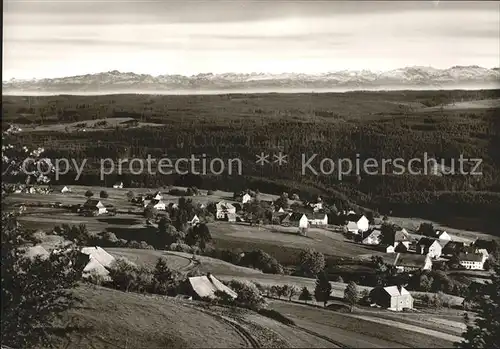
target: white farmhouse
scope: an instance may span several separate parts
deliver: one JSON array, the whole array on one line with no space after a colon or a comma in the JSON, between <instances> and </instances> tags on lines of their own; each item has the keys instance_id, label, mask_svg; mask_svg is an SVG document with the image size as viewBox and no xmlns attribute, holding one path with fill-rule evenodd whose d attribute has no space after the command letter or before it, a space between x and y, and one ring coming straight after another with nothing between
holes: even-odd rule
<instances>
[{"instance_id":1,"label":"white farmhouse","mask_svg":"<svg viewBox=\"0 0 500 349\"><path fill-rule=\"evenodd\" d=\"M191 219L186 222L190 225L195 225L199 223L200 223L200 221L199 217L195 214Z\"/></svg>"},{"instance_id":2,"label":"white farmhouse","mask_svg":"<svg viewBox=\"0 0 500 349\"><path fill-rule=\"evenodd\" d=\"M297 212L295 212L288 216L289 223L292 225L297 226L301 229L307 229L309 226L309 220L307 216L303 213Z\"/></svg>"},{"instance_id":3,"label":"white farmhouse","mask_svg":"<svg viewBox=\"0 0 500 349\"><path fill-rule=\"evenodd\" d=\"M451 241L451 236L445 231L441 231L437 230L435 233L438 240L445 241Z\"/></svg>"},{"instance_id":4,"label":"white farmhouse","mask_svg":"<svg viewBox=\"0 0 500 349\"><path fill-rule=\"evenodd\" d=\"M310 225L319 226L324 226L328 225L328 216L326 213L322 213L314 212L308 219Z\"/></svg>"},{"instance_id":5,"label":"white farmhouse","mask_svg":"<svg viewBox=\"0 0 500 349\"><path fill-rule=\"evenodd\" d=\"M97 215L106 214L107 210L105 206L100 200L94 199L89 199L85 202L83 207L84 211L91 212Z\"/></svg>"},{"instance_id":6,"label":"white farmhouse","mask_svg":"<svg viewBox=\"0 0 500 349\"><path fill-rule=\"evenodd\" d=\"M123 182L119 182L115 184L114 183L113 188L117 188L122 189L123 187Z\"/></svg>"},{"instance_id":7,"label":"white farmhouse","mask_svg":"<svg viewBox=\"0 0 500 349\"><path fill-rule=\"evenodd\" d=\"M434 258L438 258L441 256L442 252L442 245L438 242L440 241L436 240L430 238L425 237L421 239L420 239L417 244L417 253L422 254L429 255L429 257Z\"/></svg>"},{"instance_id":8,"label":"white farmhouse","mask_svg":"<svg viewBox=\"0 0 500 349\"><path fill-rule=\"evenodd\" d=\"M55 192L64 193L62 194L71 192L71 189L67 186L57 186L53 188L53 191Z\"/></svg>"},{"instance_id":9,"label":"white farmhouse","mask_svg":"<svg viewBox=\"0 0 500 349\"><path fill-rule=\"evenodd\" d=\"M236 210L235 206L230 203L229 203L222 201L216 204L216 219L222 220L224 219L228 219L228 214L232 214L230 215L236 214Z\"/></svg>"},{"instance_id":10,"label":"white farmhouse","mask_svg":"<svg viewBox=\"0 0 500 349\"><path fill-rule=\"evenodd\" d=\"M359 232L364 232L368 230L369 228L369 220L363 215L353 214L349 214L347 217L347 227L348 231L354 234L359 234Z\"/></svg>"},{"instance_id":11,"label":"white farmhouse","mask_svg":"<svg viewBox=\"0 0 500 349\"><path fill-rule=\"evenodd\" d=\"M252 200L252 196L249 194L247 193L242 196L242 202L241 200L242 204L244 204L250 202Z\"/></svg>"},{"instance_id":12,"label":"white farmhouse","mask_svg":"<svg viewBox=\"0 0 500 349\"><path fill-rule=\"evenodd\" d=\"M462 253L464 252L460 253L458 257L460 265L461 265L467 269L474 270L483 270L484 266L484 255L480 253Z\"/></svg>"},{"instance_id":13,"label":"white farmhouse","mask_svg":"<svg viewBox=\"0 0 500 349\"><path fill-rule=\"evenodd\" d=\"M379 229L374 229L362 240L362 244L371 245L379 245L381 242L381 230Z\"/></svg>"}]
</instances>

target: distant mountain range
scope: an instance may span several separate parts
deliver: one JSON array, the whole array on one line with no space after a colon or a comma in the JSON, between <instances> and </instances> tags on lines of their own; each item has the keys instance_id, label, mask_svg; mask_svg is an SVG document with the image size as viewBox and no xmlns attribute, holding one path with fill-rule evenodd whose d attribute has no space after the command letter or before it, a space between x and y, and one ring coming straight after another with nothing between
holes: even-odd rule
<instances>
[{"instance_id":1,"label":"distant mountain range","mask_svg":"<svg viewBox=\"0 0 500 349\"><path fill-rule=\"evenodd\" d=\"M34 93L61 93L78 94L99 93L173 93L183 91L189 92L234 91L250 91L277 92L291 90L317 91L328 90L334 91L359 90L429 89L477 89L500 88L500 68L489 69L476 66L455 66L448 69L437 69L429 67L408 67L382 72L372 72L367 70L357 71L350 71L346 70L319 74L286 73L278 74L253 73L247 74L230 73L220 74L200 74L191 76L175 75L162 75L156 76L126 72L112 71L100 73L49 79L20 80L14 79L2 82L3 94Z\"/></svg>"}]
</instances>

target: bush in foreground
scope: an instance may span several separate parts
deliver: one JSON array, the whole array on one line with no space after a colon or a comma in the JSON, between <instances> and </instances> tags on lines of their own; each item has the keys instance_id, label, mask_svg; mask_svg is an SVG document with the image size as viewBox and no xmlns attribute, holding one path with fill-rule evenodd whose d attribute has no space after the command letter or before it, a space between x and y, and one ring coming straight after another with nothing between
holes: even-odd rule
<instances>
[{"instance_id":1,"label":"bush in foreground","mask_svg":"<svg viewBox=\"0 0 500 349\"><path fill-rule=\"evenodd\" d=\"M14 216L3 212L2 216L1 259L1 282L2 286L1 295L2 310L1 321L1 344L19 348L35 348L49 346L51 337L54 333L53 320L57 319L67 310L72 308L80 300L70 291L77 286L82 277L82 273L85 263L80 263L79 254L79 247L74 245L65 250L58 253L53 253L47 258L36 257L33 259L26 257L22 250L23 246L29 239L29 233L21 229ZM66 332L72 329L65 327Z\"/></svg>"},{"instance_id":2,"label":"bush in foreground","mask_svg":"<svg viewBox=\"0 0 500 349\"><path fill-rule=\"evenodd\" d=\"M236 280L230 281L228 286L238 294L238 297L233 302L238 306L239 306L251 309L258 309L265 305L266 303L264 299L261 295L254 283L248 282L244 282Z\"/></svg>"}]
</instances>

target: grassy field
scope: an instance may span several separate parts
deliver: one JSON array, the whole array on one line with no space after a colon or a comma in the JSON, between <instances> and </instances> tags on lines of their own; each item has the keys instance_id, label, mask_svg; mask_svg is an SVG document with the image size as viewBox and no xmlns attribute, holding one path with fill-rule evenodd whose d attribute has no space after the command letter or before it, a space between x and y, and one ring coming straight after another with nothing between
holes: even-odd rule
<instances>
[{"instance_id":1,"label":"grassy field","mask_svg":"<svg viewBox=\"0 0 500 349\"><path fill-rule=\"evenodd\" d=\"M172 299L159 299L97 287L83 286L77 290L77 295L85 300L82 306L70 311L63 322L92 328L88 334L81 331L76 334L70 334L68 339L55 341L58 348L76 347L81 348L143 348L188 347L245 347L247 344L236 329L225 322L196 310Z\"/></svg>"},{"instance_id":2,"label":"grassy field","mask_svg":"<svg viewBox=\"0 0 500 349\"><path fill-rule=\"evenodd\" d=\"M77 332L67 333L65 338L53 337L53 343L56 348L76 347L81 348L187 348L208 347L212 348L229 347L233 348L256 347L327 347L338 348L333 343L318 336L313 333L304 331L299 328L288 326L253 312L241 309L230 311L226 308L213 306L207 307L202 303L194 301L186 301L175 298L122 292L94 286L81 286L74 292L83 299L83 304L67 312L60 322L80 328ZM62 323L55 323L53 327L57 328Z\"/></svg>"},{"instance_id":3,"label":"grassy field","mask_svg":"<svg viewBox=\"0 0 500 349\"><path fill-rule=\"evenodd\" d=\"M417 326L413 327L407 324L403 325L399 323L365 315L341 313L283 301L272 301L270 307L291 318L299 325L304 327L308 326L327 336L331 336L351 347L371 347L375 346L386 347L449 348L453 347L453 341L461 339L460 338L437 330L430 331ZM349 332L355 332L358 334L354 337L349 337ZM405 316L400 313L399 317Z\"/></svg>"},{"instance_id":4,"label":"grassy field","mask_svg":"<svg viewBox=\"0 0 500 349\"><path fill-rule=\"evenodd\" d=\"M444 324L444 320L439 319L427 324L427 334L423 333L423 328L407 323L423 321L415 316L411 319L403 322L375 316L363 312L348 314L281 301L269 300L269 308L277 310L294 321L297 326L288 326L250 311L244 310L230 310L226 308L213 306L206 307L195 301L189 301L168 297L127 293L95 286L82 285L74 292L83 299L83 304L65 314L61 322L81 329L75 333L67 333L65 338L54 337L53 342L56 348L78 347L105 348L222 347L339 347L339 345L357 348L376 347L450 347L453 340L459 338L445 332L440 332L437 323ZM416 314L392 314L394 319ZM53 324L57 328L62 323ZM454 325L454 321L447 324Z\"/></svg>"},{"instance_id":5,"label":"grassy field","mask_svg":"<svg viewBox=\"0 0 500 349\"><path fill-rule=\"evenodd\" d=\"M376 255L381 253L368 246L357 244L345 238L342 233L320 228L310 228L306 236L302 236L297 233L297 228L291 227L284 227L276 225L252 226L245 224L230 224L218 222L214 222L209 224L210 231L215 240L215 245L222 248L239 248L246 250L260 248L274 256L283 264L295 264L299 253L303 249L312 248L326 255L338 257L355 258L368 258L372 255Z\"/></svg>"}]
</instances>

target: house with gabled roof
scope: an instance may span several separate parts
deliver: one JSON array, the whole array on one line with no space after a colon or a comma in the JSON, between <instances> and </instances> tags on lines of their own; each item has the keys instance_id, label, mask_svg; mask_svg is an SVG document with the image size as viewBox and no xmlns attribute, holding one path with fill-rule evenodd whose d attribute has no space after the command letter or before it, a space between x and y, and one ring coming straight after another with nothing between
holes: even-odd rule
<instances>
[{"instance_id":1,"label":"house with gabled roof","mask_svg":"<svg viewBox=\"0 0 500 349\"><path fill-rule=\"evenodd\" d=\"M393 264L398 272L410 272L420 270L432 270L432 258L428 255L422 255L410 253L405 254L397 253L395 258Z\"/></svg>"},{"instance_id":2,"label":"house with gabled roof","mask_svg":"<svg viewBox=\"0 0 500 349\"><path fill-rule=\"evenodd\" d=\"M199 217L195 214L186 222L190 225L192 225L192 226L197 224L201 222L200 221Z\"/></svg>"},{"instance_id":3,"label":"house with gabled roof","mask_svg":"<svg viewBox=\"0 0 500 349\"><path fill-rule=\"evenodd\" d=\"M443 246L442 251L442 255L446 256L450 256L457 255L461 252L465 252L465 246L464 242L454 241L447 241L447 243Z\"/></svg>"},{"instance_id":4,"label":"house with gabled roof","mask_svg":"<svg viewBox=\"0 0 500 349\"><path fill-rule=\"evenodd\" d=\"M374 229L370 230L366 231L368 232L363 233L364 239L362 240L362 244L369 245L379 245L381 242L381 230L379 229Z\"/></svg>"},{"instance_id":5,"label":"house with gabled roof","mask_svg":"<svg viewBox=\"0 0 500 349\"><path fill-rule=\"evenodd\" d=\"M452 240L450 235L445 231L443 231L437 230L435 234L435 238L442 241L450 241Z\"/></svg>"},{"instance_id":6,"label":"house with gabled roof","mask_svg":"<svg viewBox=\"0 0 500 349\"><path fill-rule=\"evenodd\" d=\"M472 244L472 246L476 249L485 249L490 253L494 252L495 250L499 248L498 243L494 240L488 240L480 239L476 239Z\"/></svg>"},{"instance_id":7,"label":"house with gabled roof","mask_svg":"<svg viewBox=\"0 0 500 349\"><path fill-rule=\"evenodd\" d=\"M117 188L122 189L123 187L123 182L118 182L114 184L113 187L113 188Z\"/></svg>"},{"instance_id":8,"label":"house with gabled roof","mask_svg":"<svg viewBox=\"0 0 500 349\"><path fill-rule=\"evenodd\" d=\"M62 193L62 194L66 193L71 192L71 190L68 186L64 185L56 185L58 186L54 186L51 188L53 192Z\"/></svg>"},{"instance_id":9,"label":"house with gabled roof","mask_svg":"<svg viewBox=\"0 0 500 349\"><path fill-rule=\"evenodd\" d=\"M486 259L485 259L483 254L481 253L466 253L462 252L458 254L459 264L467 269L474 270L483 270L484 268L484 263Z\"/></svg>"},{"instance_id":10,"label":"house with gabled roof","mask_svg":"<svg viewBox=\"0 0 500 349\"><path fill-rule=\"evenodd\" d=\"M163 198L163 196L160 191L156 191L155 193L150 193L146 194L143 198L143 200L162 200Z\"/></svg>"},{"instance_id":11,"label":"house with gabled roof","mask_svg":"<svg viewBox=\"0 0 500 349\"><path fill-rule=\"evenodd\" d=\"M369 221L364 215L358 214L352 214L352 213L345 216L347 224L346 224L348 232L355 234L359 234L359 232L364 232L368 230L369 228Z\"/></svg>"},{"instance_id":12,"label":"house with gabled roof","mask_svg":"<svg viewBox=\"0 0 500 349\"><path fill-rule=\"evenodd\" d=\"M253 199L251 195L249 193L245 193L242 197L241 199L241 203L244 204L249 202Z\"/></svg>"},{"instance_id":13,"label":"house with gabled roof","mask_svg":"<svg viewBox=\"0 0 500 349\"><path fill-rule=\"evenodd\" d=\"M223 220L228 220L228 214L236 214L236 210L235 206L230 203L222 201L221 201L217 203L216 204L216 219Z\"/></svg>"},{"instance_id":14,"label":"house with gabled roof","mask_svg":"<svg viewBox=\"0 0 500 349\"><path fill-rule=\"evenodd\" d=\"M203 276L189 277L187 281L184 284L186 293L194 298L199 300L208 299L213 299L217 298L216 292L223 292L227 294L230 298L236 299L238 295L234 290L225 285L212 275L209 273Z\"/></svg>"},{"instance_id":15,"label":"house with gabled roof","mask_svg":"<svg viewBox=\"0 0 500 349\"><path fill-rule=\"evenodd\" d=\"M95 214L97 215L104 214L108 211L107 210L104 204L99 200L90 198L84 203L83 207L83 211Z\"/></svg>"},{"instance_id":16,"label":"house with gabled roof","mask_svg":"<svg viewBox=\"0 0 500 349\"><path fill-rule=\"evenodd\" d=\"M441 230L433 230L435 231L425 232L424 231L424 235L427 237L431 238L445 241L449 241L451 240L451 236L445 231Z\"/></svg>"},{"instance_id":17,"label":"house with gabled roof","mask_svg":"<svg viewBox=\"0 0 500 349\"><path fill-rule=\"evenodd\" d=\"M422 237L417 243L417 253L422 254L428 255L432 258L438 258L441 256L442 252L442 245L440 244L438 240L426 237Z\"/></svg>"},{"instance_id":18,"label":"house with gabled roof","mask_svg":"<svg viewBox=\"0 0 500 349\"><path fill-rule=\"evenodd\" d=\"M106 280L110 280L108 268L110 268L115 259L112 255L107 252L102 248L98 246L91 247L83 247L81 250L82 255L86 255L89 258L87 263L83 270L83 276L84 278L88 277L92 274L96 274L100 275L106 279Z\"/></svg>"},{"instance_id":19,"label":"house with gabled roof","mask_svg":"<svg viewBox=\"0 0 500 349\"><path fill-rule=\"evenodd\" d=\"M307 216L310 225L319 226L324 226L328 225L328 216L326 213L314 212L313 213Z\"/></svg>"},{"instance_id":20,"label":"house with gabled roof","mask_svg":"<svg viewBox=\"0 0 500 349\"><path fill-rule=\"evenodd\" d=\"M370 298L373 303L378 305L389 310L397 311L401 311L405 309L412 309L413 307L414 300L410 293L402 286L388 286L386 287L376 287L370 291Z\"/></svg>"},{"instance_id":21,"label":"house with gabled roof","mask_svg":"<svg viewBox=\"0 0 500 349\"><path fill-rule=\"evenodd\" d=\"M300 228L298 229L307 229L309 226L309 220L306 214L305 214L301 212L294 212L290 214L285 216L284 216L281 222L282 225L287 226L296 226Z\"/></svg>"},{"instance_id":22,"label":"house with gabled roof","mask_svg":"<svg viewBox=\"0 0 500 349\"><path fill-rule=\"evenodd\" d=\"M409 234L405 228L398 228L395 232L394 236L394 240L393 242L395 249L399 244L403 244L405 246L406 250L408 250L410 246L410 238Z\"/></svg>"}]
</instances>

